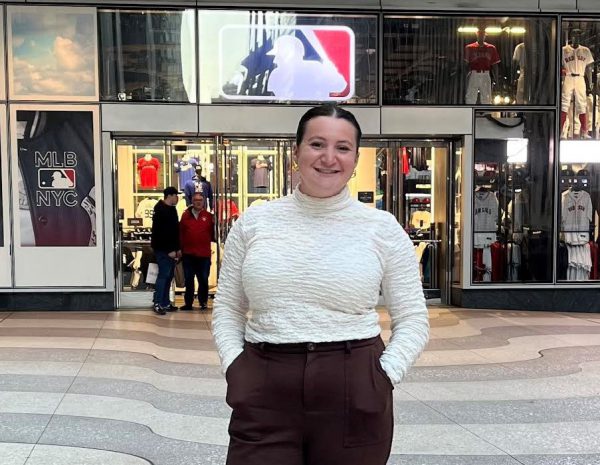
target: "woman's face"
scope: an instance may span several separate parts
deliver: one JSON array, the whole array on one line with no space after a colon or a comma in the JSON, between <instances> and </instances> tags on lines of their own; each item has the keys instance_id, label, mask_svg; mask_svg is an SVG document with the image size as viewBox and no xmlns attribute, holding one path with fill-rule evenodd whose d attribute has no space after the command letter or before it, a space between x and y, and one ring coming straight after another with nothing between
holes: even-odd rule
<instances>
[{"instance_id":1,"label":"woman's face","mask_svg":"<svg viewBox=\"0 0 600 465\"><path fill-rule=\"evenodd\" d=\"M322 198L334 196L342 190L351 177L356 166L358 157L358 149L356 141L357 133L355 127L349 122L343 119L325 116L320 116L310 120L306 125L303 140L295 149L295 156L298 164L301 181L301 190L304 194L314 197Z\"/></svg>"}]
</instances>

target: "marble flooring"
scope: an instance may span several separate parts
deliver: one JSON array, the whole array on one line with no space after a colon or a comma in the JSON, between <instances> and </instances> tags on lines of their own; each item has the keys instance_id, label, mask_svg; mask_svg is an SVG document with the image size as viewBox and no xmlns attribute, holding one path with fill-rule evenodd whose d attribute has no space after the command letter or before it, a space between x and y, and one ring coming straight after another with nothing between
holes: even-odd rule
<instances>
[{"instance_id":1,"label":"marble flooring","mask_svg":"<svg viewBox=\"0 0 600 465\"><path fill-rule=\"evenodd\" d=\"M223 465L228 440L227 427L230 411L224 401L225 386L210 332L211 312L173 313L160 317L147 310L112 312L38 312L0 313L0 465ZM407 380L395 388L395 436L389 465L600 465L600 314L467 310L438 307L430 307L431 341ZM389 337L389 318L380 311L384 339Z\"/></svg>"}]
</instances>

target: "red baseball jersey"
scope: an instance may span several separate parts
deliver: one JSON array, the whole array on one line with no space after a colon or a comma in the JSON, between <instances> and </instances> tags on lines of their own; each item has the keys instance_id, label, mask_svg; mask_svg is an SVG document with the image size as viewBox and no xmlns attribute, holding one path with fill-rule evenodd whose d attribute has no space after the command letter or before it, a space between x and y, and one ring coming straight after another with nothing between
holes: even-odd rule
<instances>
[{"instance_id":1,"label":"red baseball jersey","mask_svg":"<svg viewBox=\"0 0 600 465\"><path fill-rule=\"evenodd\" d=\"M469 44L465 47L465 60L468 64L471 71L490 71L491 66L500 62L500 58L495 46L486 42L481 46L476 42Z\"/></svg>"}]
</instances>

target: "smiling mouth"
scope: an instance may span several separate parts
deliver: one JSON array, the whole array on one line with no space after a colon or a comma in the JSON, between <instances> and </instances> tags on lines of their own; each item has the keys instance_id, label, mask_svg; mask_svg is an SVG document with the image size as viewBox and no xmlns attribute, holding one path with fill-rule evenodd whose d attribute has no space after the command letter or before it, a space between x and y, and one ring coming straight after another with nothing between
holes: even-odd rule
<instances>
[{"instance_id":1,"label":"smiling mouth","mask_svg":"<svg viewBox=\"0 0 600 465\"><path fill-rule=\"evenodd\" d=\"M316 171L322 174L336 174L340 172L340 170L329 169L319 168L315 168Z\"/></svg>"}]
</instances>

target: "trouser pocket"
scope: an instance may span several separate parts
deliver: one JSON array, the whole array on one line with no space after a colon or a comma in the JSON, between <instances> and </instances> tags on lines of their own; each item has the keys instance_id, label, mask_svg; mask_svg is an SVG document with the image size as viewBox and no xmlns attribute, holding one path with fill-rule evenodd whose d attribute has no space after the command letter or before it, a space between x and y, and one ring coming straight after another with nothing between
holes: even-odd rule
<instances>
[{"instance_id":1,"label":"trouser pocket","mask_svg":"<svg viewBox=\"0 0 600 465\"><path fill-rule=\"evenodd\" d=\"M344 423L344 447L354 447L368 445L390 440L393 432L392 384L380 365L379 360L382 350L377 343L369 346L352 350L345 358L345 400Z\"/></svg>"}]
</instances>

